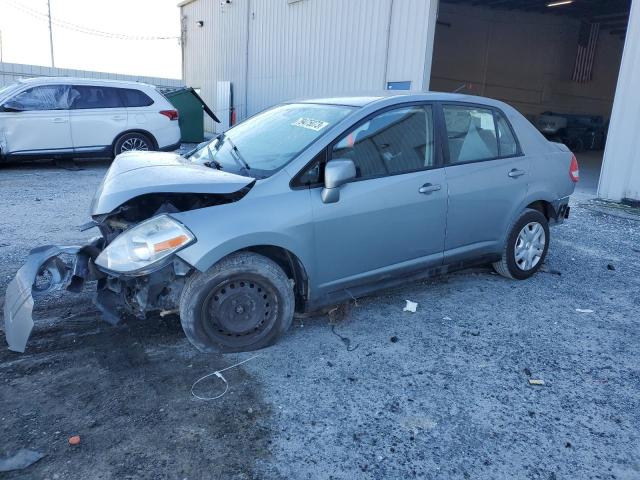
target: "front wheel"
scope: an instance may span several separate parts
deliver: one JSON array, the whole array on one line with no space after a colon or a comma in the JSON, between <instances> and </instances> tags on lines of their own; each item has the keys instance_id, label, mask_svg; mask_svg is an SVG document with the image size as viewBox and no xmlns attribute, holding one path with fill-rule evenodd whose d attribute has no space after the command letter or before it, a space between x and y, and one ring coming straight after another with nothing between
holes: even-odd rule
<instances>
[{"instance_id":1,"label":"front wheel","mask_svg":"<svg viewBox=\"0 0 640 480\"><path fill-rule=\"evenodd\" d=\"M508 278L521 280L529 278L541 268L547 253L550 235L547 218L540 212L532 209L526 209L513 225L508 236L501 260L492 264L496 272Z\"/></svg>"},{"instance_id":2,"label":"front wheel","mask_svg":"<svg viewBox=\"0 0 640 480\"><path fill-rule=\"evenodd\" d=\"M282 269L273 261L261 255L249 252L241 252L227 256L205 273L197 272L189 278L182 292L180 303L180 314L182 326L189 341L202 352L235 352L257 350L273 344L292 324L295 302L292 284Z\"/></svg>"}]
</instances>

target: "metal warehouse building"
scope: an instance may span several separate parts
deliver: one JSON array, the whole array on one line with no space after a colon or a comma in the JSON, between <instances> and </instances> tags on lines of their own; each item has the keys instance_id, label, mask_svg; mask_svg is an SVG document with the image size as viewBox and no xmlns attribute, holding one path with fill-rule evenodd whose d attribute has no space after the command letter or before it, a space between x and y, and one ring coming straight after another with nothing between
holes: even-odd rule
<instances>
[{"instance_id":1,"label":"metal warehouse building","mask_svg":"<svg viewBox=\"0 0 640 480\"><path fill-rule=\"evenodd\" d=\"M180 3L182 23L183 77L187 85L194 87L223 120L223 125L206 124L207 131L225 130L231 123L279 102L299 97L367 93L388 89L458 91L501 99L513 105L533 121L544 112L557 112L578 123L574 141L583 172L581 184L606 199L640 201L640 93L640 0L485 0L277 0L187 0ZM609 132L604 152L593 131ZM582 128L587 122L598 127Z\"/></svg>"}]
</instances>

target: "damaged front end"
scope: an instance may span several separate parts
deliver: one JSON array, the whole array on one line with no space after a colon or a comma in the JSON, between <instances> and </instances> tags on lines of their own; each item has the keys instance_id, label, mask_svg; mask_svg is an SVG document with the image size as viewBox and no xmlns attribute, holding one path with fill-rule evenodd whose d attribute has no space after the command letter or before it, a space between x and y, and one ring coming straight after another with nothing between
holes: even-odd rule
<instances>
[{"instance_id":1,"label":"damaged front end","mask_svg":"<svg viewBox=\"0 0 640 480\"><path fill-rule=\"evenodd\" d=\"M184 165L184 161L165 156L139 153L118 157L100 186L92 204L92 221L80 229L99 228L101 236L82 246L43 246L34 249L7 288L4 306L5 332L9 349L23 353L34 326L32 316L35 298L56 290L65 289L72 292L81 292L87 281L96 281L94 301L108 323L115 324L126 315L141 317L152 311L177 311L183 286L193 267L174 254L178 251L195 242L196 238L187 227L173 218L170 214L234 202L242 198L252 187L255 179L217 172L205 166ZM154 180L162 185L164 192L154 192L152 187ZM170 175L178 178L177 183L170 183ZM142 169L156 174L146 176ZM187 181L193 176L197 183Z\"/></svg>"}]
</instances>

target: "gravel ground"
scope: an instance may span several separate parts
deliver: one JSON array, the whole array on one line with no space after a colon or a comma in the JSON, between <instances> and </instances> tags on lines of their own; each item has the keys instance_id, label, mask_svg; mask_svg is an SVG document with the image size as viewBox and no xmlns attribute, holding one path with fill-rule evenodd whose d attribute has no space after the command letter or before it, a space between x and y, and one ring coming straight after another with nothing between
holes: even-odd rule
<instances>
[{"instance_id":1,"label":"gravel ground","mask_svg":"<svg viewBox=\"0 0 640 480\"><path fill-rule=\"evenodd\" d=\"M552 229L552 244L544 272L525 282L509 281L484 268L462 272L388 291L345 306L336 315L299 319L278 345L260 352L258 357L225 373L230 392L216 401L204 402L191 397L191 384L201 376L248 358L253 354L201 355L186 341L176 317L152 318L111 327L101 320L87 293L76 295L58 293L36 308L36 327L26 354L15 354L0 346L1 457L27 447L46 453L46 457L25 470L4 474L6 478L329 479L451 478L496 479L640 479L640 359L638 311L640 306L640 213L600 203L583 196L572 200L572 217L565 225ZM32 247L45 243L76 244L92 234L74 229L86 220L89 201L109 163L84 162L73 172L49 163L3 167L0 176L0 293ZM214 376L198 385L199 395L217 395L224 387ZM419 303L417 313L402 312L405 298ZM68 437L81 435L80 446L68 446ZM545 386L529 386L529 378L544 379Z\"/></svg>"}]
</instances>

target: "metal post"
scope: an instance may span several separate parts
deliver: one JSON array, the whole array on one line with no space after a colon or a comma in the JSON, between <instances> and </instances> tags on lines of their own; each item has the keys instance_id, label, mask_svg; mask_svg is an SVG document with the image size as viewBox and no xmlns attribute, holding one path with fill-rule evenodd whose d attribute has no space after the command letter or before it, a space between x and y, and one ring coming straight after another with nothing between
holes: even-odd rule
<instances>
[{"instance_id":1,"label":"metal post","mask_svg":"<svg viewBox=\"0 0 640 480\"><path fill-rule=\"evenodd\" d=\"M0 62L4 61L3 60L3 56L2 47L3 47L2 42L2 32L0 29Z\"/></svg>"},{"instance_id":2,"label":"metal post","mask_svg":"<svg viewBox=\"0 0 640 480\"><path fill-rule=\"evenodd\" d=\"M54 56L54 52L53 41L52 30L51 15L50 0L47 0L48 10L48 22L50 38L50 45L51 67L55 69Z\"/></svg>"}]
</instances>

